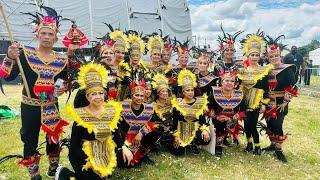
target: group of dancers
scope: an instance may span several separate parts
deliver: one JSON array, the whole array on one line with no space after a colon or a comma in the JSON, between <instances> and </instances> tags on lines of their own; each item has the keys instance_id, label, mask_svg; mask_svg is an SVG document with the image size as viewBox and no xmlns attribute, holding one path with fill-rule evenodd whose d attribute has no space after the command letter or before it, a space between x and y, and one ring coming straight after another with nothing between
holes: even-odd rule
<instances>
[{"instance_id":1,"label":"group of dancers","mask_svg":"<svg viewBox=\"0 0 320 180\"><path fill-rule=\"evenodd\" d=\"M21 107L21 126L20 135L24 146L22 159L19 164L27 167L31 179L41 179L39 164L41 156L38 150L38 143L40 128L46 133L46 151L49 161L48 176L63 179L74 177L78 179L102 179L110 177L116 167L131 168L143 163L154 164L147 154L157 151L167 151L177 156L182 156L190 153L199 154L198 146L215 142L215 155L222 158L224 145L230 143L239 144L239 134L244 132L247 139L245 151L260 156L263 150L272 152L281 161L287 164L287 159L282 150L282 144L288 137L283 131L283 121L288 112L288 105L297 92L295 75L296 66L288 64L282 64L281 51L278 41L282 36L274 39L260 31L248 35L241 41L243 53L247 60L242 63L234 63L236 37L242 32L231 34L223 31L219 39L219 60L213 63L211 54L189 47L189 41L181 43L174 38L157 33L144 35L132 30L124 32L106 25L106 35L99 39L99 43L94 48L91 62L85 62L76 55L78 49L89 41L74 22L69 32L63 39L63 43L68 49L67 53L62 53L51 50L58 40L57 35L62 18L53 8L40 6L47 14L29 13L37 24L36 37L39 43L39 47L21 46L13 43L8 49L8 53L0 65L0 76L7 81L14 80L20 72L24 77ZM64 93L72 91L76 93L74 103L68 103L64 108L64 118L59 112L58 97ZM69 149L69 159L73 171L59 165L60 152L65 147ZM260 146L259 133L257 129L258 121L260 127L265 130L270 140L270 146L264 148ZM72 122L71 138L61 140L63 128ZM267 52L269 64L259 65L260 55ZM150 64L143 61L140 57L146 52L150 57ZM172 54L177 54L177 64L173 65ZM191 59L190 51L197 54L197 59ZM264 121L260 121L261 114ZM210 130L213 126L215 131Z\"/></svg>"}]
</instances>

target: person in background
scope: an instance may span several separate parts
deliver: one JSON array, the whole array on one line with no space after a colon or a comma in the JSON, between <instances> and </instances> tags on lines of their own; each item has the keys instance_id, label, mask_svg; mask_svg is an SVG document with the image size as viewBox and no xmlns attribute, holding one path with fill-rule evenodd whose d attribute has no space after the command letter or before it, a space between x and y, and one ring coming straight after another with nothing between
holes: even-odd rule
<instances>
[{"instance_id":1,"label":"person in background","mask_svg":"<svg viewBox=\"0 0 320 180\"><path fill-rule=\"evenodd\" d=\"M298 52L298 48L296 46L292 46L291 51L291 52L284 56L283 61L284 64L294 64L296 67L295 78L295 82L297 82L299 77L300 69L303 62L303 58L301 54Z\"/></svg>"},{"instance_id":2,"label":"person in background","mask_svg":"<svg viewBox=\"0 0 320 180\"><path fill-rule=\"evenodd\" d=\"M310 80L312 71L313 70L309 68L312 68L312 60L308 60L310 59L308 57L306 63L306 68L304 76L304 81L305 85L310 85Z\"/></svg>"}]
</instances>

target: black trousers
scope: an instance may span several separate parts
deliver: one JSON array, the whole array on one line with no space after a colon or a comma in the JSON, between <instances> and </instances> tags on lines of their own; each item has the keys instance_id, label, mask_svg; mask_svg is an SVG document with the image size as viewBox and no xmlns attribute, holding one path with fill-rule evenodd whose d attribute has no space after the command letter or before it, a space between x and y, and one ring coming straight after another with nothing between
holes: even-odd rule
<instances>
[{"instance_id":1,"label":"black trousers","mask_svg":"<svg viewBox=\"0 0 320 180\"><path fill-rule=\"evenodd\" d=\"M23 152L24 158L29 158L27 157L33 156L38 153L37 151L39 135L40 130L41 126L41 107L37 106L32 106L21 103L21 116L22 126L20 130L20 133L21 139L24 145L24 149ZM52 141L49 145L48 140L46 137L46 153L48 154L53 153L57 153L59 150L59 144L54 144Z\"/></svg>"},{"instance_id":2,"label":"black trousers","mask_svg":"<svg viewBox=\"0 0 320 180\"><path fill-rule=\"evenodd\" d=\"M304 77L304 81L305 85L310 85L310 81L311 73L312 70L311 69L307 69L305 72Z\"/></svg>"},{"instance_id":3,"label":"black trousers","mask_svg":"<svg viewBox=\"0 0 320 180\"><path fill-rule=\"evenodd\" d=\"M156 131L152 131L154 132L151 132L142 137L141 141L141 145L138 151L140 151L144 156L148 154L150 151L151 150L155 148L155 145L158 140L159 142L160 134L160 133ZM122 155L122 151L118 151L117 154L117 166L120 168L131 168L135 166L140 164L141 162L141 161L137 163L133 166L128 166L127 162L125 163Z\"/></svg>"},{"instance_id":4,"label":"black trousers","mask_svg":"<svg viewBox=\"0 0 320 180\"><path fill-rule=\"evenodd\" d=\"M200 130L199 129L196 133L196 135L190 145L194 145L192 144L199 145L207 145L211 142L210 141L206 142L202 139L202 131ZM175 155L180 156L184 154L186 149L189 146L183 147L180 146L176 148L173 146L174 142L174 138L172 138L171 148L170 149L171 153Z\"/></svg>"},{"instance_id":5,"label":"black trousers","mask_svg":"<svg viewBox=\"0 0 320 180\"><path fill-rule=\"evenodd\" d=\"M267 119L267 126L270 131L275 135L282 136L284 135L283 130L283 125L284 119L288 112L288 106L286 106L283 112L280 112L280 110L277 111L277 118L271 118L271 117Z\"/></svg>"},{"instance_id":6,"label":"black trousers","mask_svg":"<svg viewBox=\"0 0 320 180\"><path fill-rule=\"evenodd\" d=\"M259 134L257 130L257 124L259 116L259 109L255 109L255 110L246 112L246 116L244 120L244 129L247 139L251 138L252 136L254 143L258 144L259 142Z\"/></svg>"},{"instance_id":7,"label":"black trousers","mask_svg":"<svg viewBox=\"0 0 320 180\"><path fill-rule=\"evenodd\" d=\"M214 126L216 129L216 145L218 146L222 145L222 143L225 138L228 134L226 124L226 122L222 122L215 119L212 120L212 121L214 125Z\"/></svg>"}]
</instances>

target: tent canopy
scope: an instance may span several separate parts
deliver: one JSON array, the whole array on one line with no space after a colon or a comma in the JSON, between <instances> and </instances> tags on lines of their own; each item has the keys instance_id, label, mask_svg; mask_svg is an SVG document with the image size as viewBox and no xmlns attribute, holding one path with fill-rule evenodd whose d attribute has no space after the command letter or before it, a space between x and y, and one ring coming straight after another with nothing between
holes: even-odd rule
<instances>
[{"instance_id":1,"label":"tent canopy","mask_svg":"<svg viewBox=\"0 0 320 180\"><path fill-rule=\"evenodd\" d=\"M145 34L150 34L153 32L159 32L158 28L162 30L164 35L170 35L171 38L176 37L180 41L192 38L190 12L186 0L100 0L82 0L76 1L54 0L42 0L43 4L55 8L64 17L76 20L79 29L83 31L91 41L95 41L97 37L101 37L110 31L107 26L102 23L104 22L109 23L115 28L119 28L122 30L132 29ZM38 10L37 6L32 5L29 3L39 3L39 0L9 0L11 1L0 0L5 9L15 40L25 44L36 45L35 37L33 32L35 27L29 24L30 21L29 16L20 14L20 12L34 12ZM64 35L66 34L71 26L71 22L65 21L61 23L59 38L61 40ZM6 29L3 24L3 20L1 17L0 36L1 39L8 39L8 34ZM62 47L61 41L57 45L58 47Z\"/></svg>"}]
</instances>

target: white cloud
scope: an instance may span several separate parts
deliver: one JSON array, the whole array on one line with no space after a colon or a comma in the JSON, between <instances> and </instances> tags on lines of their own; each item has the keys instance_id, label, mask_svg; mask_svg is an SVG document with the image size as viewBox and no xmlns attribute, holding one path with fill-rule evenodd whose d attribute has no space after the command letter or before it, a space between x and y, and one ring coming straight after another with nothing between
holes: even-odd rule
<instances>
[{"instance_id":1,"label":"white cloud","mask_svg":"<svg viewBox=\"0 0 320 180\"><path fill-rule=\"evenodd\" d=\"M257 8L257 1L255 0L246 1L242 0L229 0L225 1L214 2L209 4L196 6L194 5L190 6L191 12L191 17L193 30L193 34L200 35L202 40L206 39L208 43L215 45L217 37L220 33L220 23L222 23L226 32L234 32L240 30L245 30L245 32L239 39L248 33L256 32L260 27L268 34L272 36L277 36L281 34L286 35L286 39L282 42L290 45L288 46L295 45L301 46L309 43L311 40L316 39L320 40L320 2L312 5L308 4L302 4L295 8L267 9L263 9ZM204 41L200 42L204 46Z\"/></svg>"}]
</instances>

